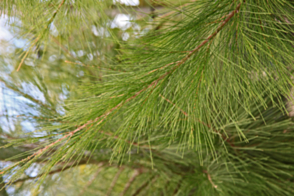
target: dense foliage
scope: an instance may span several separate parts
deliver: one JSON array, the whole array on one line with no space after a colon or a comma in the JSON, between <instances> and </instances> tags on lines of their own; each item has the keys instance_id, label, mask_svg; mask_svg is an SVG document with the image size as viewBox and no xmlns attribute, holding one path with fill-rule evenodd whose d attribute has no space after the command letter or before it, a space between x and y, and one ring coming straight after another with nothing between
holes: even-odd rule
<instances>
[{"instance_id":1,"label":"dense foliage","mask_svg":"<svg viewBox=\"0 0 294 196\"><path fill-rule=\"evenodd\" d=\"M140 1L138 5L109 0L100 1L92 0L1 0L0 10L13 39L2 39L0 50L0 80L1 86L0 147L0 187L3 195L195 195L294 195L294 132L293 111L294 14L294 3L288 0L217 0L177 1Z\"/></svg>"}]
</instances>

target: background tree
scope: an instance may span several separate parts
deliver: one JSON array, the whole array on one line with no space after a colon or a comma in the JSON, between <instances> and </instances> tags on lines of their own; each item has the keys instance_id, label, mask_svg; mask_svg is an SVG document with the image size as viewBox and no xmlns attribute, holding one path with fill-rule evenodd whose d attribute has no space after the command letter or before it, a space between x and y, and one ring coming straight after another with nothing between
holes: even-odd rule
<instances>
[{"instance_id":1,"label":"background tree","mask_svg":"<svg viewBox=\"0 0 294 196\"><path fill-rule=\"evenodd\" d=\"M42 1L35 0L17 1L2 0L0 5L3 20L8 20L11 39L1 40L1 115L0 145L1 175L0 188L6 186L0 193L4 195L294 195L293 177L294 173L293 122L289 114L291 107L292 70L294 57L293 42L294 7L292 1L239 0L157 1L134 2L85 0L81 1L60 0Z\"/></svg>"}]
</instances>

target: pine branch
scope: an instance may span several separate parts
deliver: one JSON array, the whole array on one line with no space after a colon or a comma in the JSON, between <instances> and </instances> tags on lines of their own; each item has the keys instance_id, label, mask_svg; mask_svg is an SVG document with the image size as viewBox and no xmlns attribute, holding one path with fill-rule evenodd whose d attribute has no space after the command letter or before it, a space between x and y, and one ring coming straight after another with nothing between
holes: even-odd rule
<instances>
[{"instance_id":1,"label":"pine branch","mask_svg":"<svg viewBox=\"0 0 294 196\"><path fill-rule=\"evenodd\" d=\"M25 159L19 162L19 166L5 171L13 176L13 180L32 163L44 158L47 166L66 166L85 158L89 153L93 153L93 157L105 160L105 165L115 156L119 156L119 163L127 162L127 155L122 153L130 146L150 147L141 145L147 142L164 146L169 145L166 149L156 148L155 153L150 154L152 164L154 164L156 171L151 170L147 150L138 148L137 155L134 147L129 154L135 159L129 159L128 167L135 169L130 174L129 179L120 178L122 168L115 169L111 185L106 182L107 195L111 194L121 181L126 181L121 195L147 195L147 189L150 195L158 192L179 195L184 193L204 195L209 194L218 194L220 189L225 194L239 195L241 191L244 195L263 193L271 189L272 195L293 195L294 190L291 186L293 171L291 155L293 150L290 120L274 110L262 108L260 101L249 103L255 92L265 106L272 106L266 101L270 98L275 105L275 95L279 96L280 83L271 86L270 82L251 83L251 78L246 75L252 69L261 70L268 66L269 62L276 60L279 66L272 65L273 69L286 67L294 59L283 55L285 51L276 59L271 59L270 52L277 52L285 45L287 49L287 40L275 44L274 39L283 39L286 31L281 31L282 36L279 36L279 30L266 5L256 5L252 0L246 4L246 9L232 22L231 18L237 17L242 1L208 1L202 0L192 8L188 8L181 21L170 20L179 24L159 39L154 38L154 48L151 53L143 51L137 57L135 53L129 61L126 53L127 63L139 62L140 71L136 72L137 66L130 75L110 72L103 84L93 85L86 82L85 88L80 90L86 94L81 94L82 99L73 101L72 107L78 107L64 115L66 125L59 124L54 127L59 133L45 136L49 141L28 154ZM100 176L98 170L85 185L80 194L86 194L92 183ZM138 164L143 164L151 174L146 179L138 174L142 168L138 169ZM159 171L164 177L159 186L153 185ZM169 49L177 51L184 50L187 54L171 55ZM167 59L158 59L151 56L160 57L157 51L166 53ZM246 40L254 37L254 33L261 33L256 42ZM210 137L207 131L218 134L220 138ZM140 76L129 79L122 78L136 73ZM219 184L215 185L214 170L216 170ZM251 143L247 145L241 138L240 133ZM217 154L208 153L209 149L217 149ZM280 5L278 14L282 14L284 5ZM42 138L37 138L28 141L39 142ZM259 96L265 89L271 92ZM134 66L126 64L126 71ZM139 80L146 85L138 87ZM153 37L146 37L147 41L153 41ZM232 147L226 150L225 142ZM263 65L254 64L262 60ZM204 6L207 13L200 11ZM207 25L213 23L213 30ZM207 47L206 56L199 55L204 53ZM245 153L237 153L235 149L239 150ZM191 57L198 52L197 58ZM158 110L151 108L159 105ZM101 124L109 119L111 123L105 123ZM142 137L144 141L136 143ZM41 180L49 173L44 173ZM189 43L185 41L187 34ZM218 32L228 30L223 34ZM191 42L197 39L197 44ZM112 167L119 167L115 163ZM232 181L236 182L232 188ZM112 157L107 156L113 152ZM88 18L82 18L87 22ZM251 22L255 28L251 28ZM204 168L210 168L207 172ZM171 186L165 185L171 182ZM274 51L276 45L278 50Z\"/></svg>"},{"instance_id":2,"label":"pine branch","mask_svg":"<svg viewBox=\"0 0 294 196\"><path fill-rule=\"evenodd\" d=\"M71 137L77 132L85 128L89 125L98 122L97 125L101 124L111 113L121 107L125 104L129 102L138 96L143 92L148 89L152 87L154 88L158 83L159 82L185 62L202 47L210 40L216 36L217 34L239 10L241 5L241 3L239 3L234 11L227 15L227 17L222 24L218 27L214 33L209 36L199 45L194 49L190 51L188 55L187 55L181 60L169 71L162 75L161 76L146 87L142 89L127 99L123 102L120 103L111 109L107 112L98 117L97 117L93 120L89 120L88 122L74 130L65 135L61 138L43 148L39 150L33 154L19 162L23 162L31 159L39 155L56 144L60 142L69 137Z\"/></svg>"},{"instance_id":3,"label":"pine branch","mask_svg":"<svg viewBox=\"0 0 294 196\"><path fill-rule=\"evenodd\" d=\"M17 71L19 71L24 61L28 55L30 51L33 47L41 38L42 34L40 34L31 45L28 49L27 51L21 60L21 61L17 69ZM65 0L62 0L58 7L55 11L45 27L43 31L44 34L45 32L48 28L48 26L52 23L58 12L63 4L64 4Z\"/></svg>"},{"instance_id":4,"label":"pine branch","mask_svg":"<svg viewBox=\"0 0 294 196\"><path fill-rule=\"evenodd\" d=\"M41 155L41 154L49 149L58 143L62 141L70 136L71 137L74 133L75 132L70 132L61 138L39 150L31 155L12 165L5 169L9 169L14 167L19 164L27 161L37 156ZM140 147L145 147L152 150L153 147L147 146L143 146L136 143L131 142L129 141L125 141L128 143L132 145L134 145ZM117 136L113 136L112 134L108 133L100 132L108 135L109 135L117 139L120 138ZM0 175L4 173L5 173L5 171L1 171L3 172L0 172Z\"/></svg>"},{"instance_id":5,"label":"pine branch","mask_svg":"<svg viewBox=\"0 0 294 196\"><path fill-rule=\"evenodd\" d=\"M109 110L109 111L93 120L88 121L88 122L80 127L81 128L75 129L78 131L82 129L89 124L96 122L103 117L104 117L98 124L102 123L105 118L113 111L117 109L123 105L123 104L127 103L141 94L141 93L150 88L157 85L159 81L166 77L168 75L178 67L184 63L195 53L210 40L217 35L217 34L234 15L236 13L239 11L241 4L240 2L236 8L236 10L231 12L232 13L228 14L226 19L217 29L214 33L207 37L205 41L204 41L194 49L189 52L189 54L180 61L178 61L178 62L172 70L167 72L159 77L158 79L154 80L151 84L137 92L136 94L131 97L125 100L127 101L123 102L122 102L116 106ZM165 65L164 67L171 65L172 63Z\"/></svg>"}]
</instances>

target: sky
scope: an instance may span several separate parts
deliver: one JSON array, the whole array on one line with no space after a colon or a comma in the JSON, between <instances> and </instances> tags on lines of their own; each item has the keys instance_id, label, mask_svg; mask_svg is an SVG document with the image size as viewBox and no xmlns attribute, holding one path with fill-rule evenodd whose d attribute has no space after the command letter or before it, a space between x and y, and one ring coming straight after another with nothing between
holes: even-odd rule
<instances>
[{"instance_id":1,"label":"sky","mask_svg":"<svg viewBox=\"0 0 294 196\"><path fill-rule=\"evenodd\" d=\"M139 5L139 0L114 0L114 2L119 2L123 4L131 6L135 6Z\"/></svg>"},{"instance_id":2,"label":"sky","mask_svg":"<svg viewBox=\"0 0 294 196\"><path fill-rule=\"evenodd\" d=\"M0 17L0 53L13 53L16 48L23 48L27 47L28 41L23 39L19 39L15 38L13 32L9 29L8 18L7 16L2 14ZM0 82L0 124L1 122L1 115L5 114L5 109L10 110L6 112L10 115L18 115L18 111L13 108L17 108L16 104L21 102L21 99L26 99L7 88L6 88L4 84ZM131 26L131 21L130 23L131 17L126 14L117 14L111 24L111 28L120 28L123 30L125 30ZM131 6L135 6L139 5L139 0L112 0L115 2L119 2L126 5ZM2 117L2 127L5 127L4 130L7 131L14 128L13 121L9 122L8 123L6 119L5 126L3 126L4 122ZM24 122L25 127L29 129L35 129L32 125ZM99 33L99 29L93 27L92 32L97 34ZM127 40L129 36L126 32L123 35L123 40ZM5 74L0 74L0 78L5 78ZM18 19L12 18L9 20L13 20L20 23L21 22L16 20ZM34 92L38 98L42 96L37 96L38 92ZM3 105L6 104L6 107ZM16 101L17 98L17 103Z\"/></svg>"}]
</instances>

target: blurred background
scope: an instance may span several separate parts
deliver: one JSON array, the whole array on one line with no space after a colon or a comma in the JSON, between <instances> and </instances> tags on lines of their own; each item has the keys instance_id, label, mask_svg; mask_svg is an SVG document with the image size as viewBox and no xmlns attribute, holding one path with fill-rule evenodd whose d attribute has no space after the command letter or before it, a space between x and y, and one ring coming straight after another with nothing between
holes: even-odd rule
<instances>
[{"instance_id":1,"label":"blurred background","mask_svg":"<svg viewBox=\"0 0 294 196\"><path fill-rule=\"evenodd\" d=\"M120 48L126 45L131 45L135 39L147 33L153 27L147 24L158 16L166 13L165 8L166 4L159 1L129 0L114 0L104 2L93 7L91 3L82 5L85 9L77 9L79 2L67 4L48 27L49 29L42 38L38 37L43 30L43 23L51 17L59 2L57 0L54 5L41 0L38 4L32 3L30 10L23 10L17 5L11 10L5 8L4 3L0 8L0 135L0 146L4 146L9 139L16 139L23 138L28 134L38 137L48 134L44 127L51 124L59 125L54 119L64 114L67 108L63 105L66 100L75 98L77 86L85 82L103 82L104 69L124 71L123 67L116 66L113 60L120 52ZM35 181L39 174L39 169L46 160L40 160L40 163L35 163L20 176L20 180L14 182L9 186L0 191L0 195L118 195L126 191L124 184L109 187L113 180L113 176L122 178L126 182L136 174L136 169L112 167L101 172L99 164L86 164L75 167L62 166L49 174L42 186L38 189L32 188L30 183ZM37 144L0 149L0 168L4 168L24 157L17 154L35 149ZM0 190L8 180L9 175L0 180Z\"/></svg>"}]
</instances>

